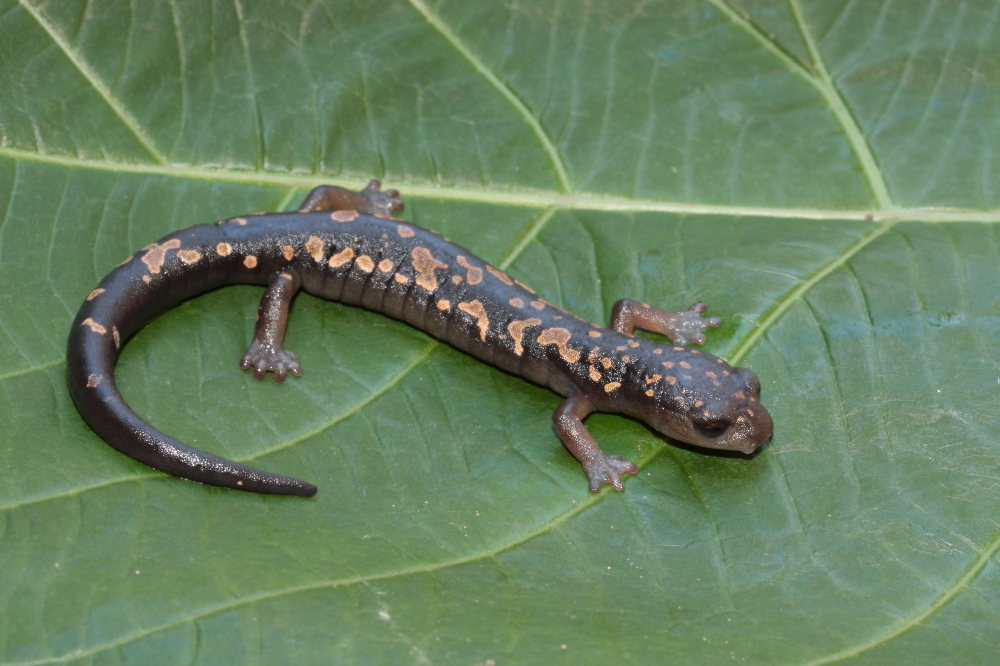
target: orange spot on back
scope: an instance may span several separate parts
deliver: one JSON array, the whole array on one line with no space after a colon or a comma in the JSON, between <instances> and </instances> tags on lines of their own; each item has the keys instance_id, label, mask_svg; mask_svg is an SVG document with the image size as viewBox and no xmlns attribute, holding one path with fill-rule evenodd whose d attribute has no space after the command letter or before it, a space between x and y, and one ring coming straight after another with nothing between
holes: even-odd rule
<instances>
[{"instance_id":1,"label":"orange spot on back","mask_svg":"<svg viewBox=\"0 0 1000 666\"><path fill-rule=\"evenodd\" d=\"M612 363L609 357L604 357L601 359L601 363L605 370L606 369L610 369L612 367Z\"/></svg>"},{"instance_id":2,"label":"orange spot on back","mask_svg":"<svg viewBox=\"0 0 1000 666\"><path fill-rule=\"evenodd\" d=\"M599 331L593 330L592 331L588 331L588 336L596 338L601 337L601 333Z\"/></svg>"},{"instance_id":3,"label":"orange spot on back","mask_svg":"<svg viewBox=\"0 0 1000 666\"><path fill-rule=\"evenodd\" d=\"M510 299L509 302L510 305L517 308L521 308L524 307L524 301L521 299L516 297Z\"/></svg>"},{"instance_id":4,"label":"orange spot on back","mask_svg":"<svg viewBox=\"0 0 1000 666\"><path fill-rule=\"evenodd\" d=\"M89 374L86 386L88 388L94 388L98 386L102 378L102 375L93 374Z\"/></svg>"},{"instance_id":5,"label":"orange spot on back","mask_svg":"<svg viewBox=\"0 0 1000 666\"><path fill-rule=\"evenodd\" d=\"M445 299L437 301L436 305L438 309L444 311L450 309L450 301Z\"/></svg>"},{"instance_id":6,"label":"orange spot on back","mask_svg":"<svg viewBox=\"0 0 1000 666\"><path fill-rule=\"evenodd\" d=\"M290 245L284 245L282 249L284 258L288 261L291 261L294 257L294 248Z\"/></svg>"},{"instance_id":7,"label":"orange spot on back","mask_svg":"<svg viewBox=\"0 0 1000 666\"><path fill-rule=\"evenodd\" d=\"M407 238L413 237L415 233L413 229L405 225L400 225L397 227L397 231L400 237Z\"/></svg>"},{"instance_id":8,"label":"orange spot on back","mask_svg":"<svg viewBox=\"0 0 1000 666\"><path fill-rule=\"evenodd\" d=\"M305 243L305 248L311 257L317 262L322 262L324 252L324 243L318 236L310 236Z\"/></svg>"},{"instance_id":9,"label":"orange spot on back","mask_svg":"<svg viewBox=\"0 0 1000 666\"><path fill-rule=\"evenodd\" d=\"M590 365L588 369L589 371L589 378L595 382L599 382L602 378L602 374L598 371L594 365Z\"/></svg>"},{"instance_id":10,"label":"orange spot on back","mask_svg":"<svg viewBox=\"0 0 1000 666\"><path fill-rule=\"evenodd\" d=\"M90 293L85 300L90 301L105 291L103 288L96 288L90 292Z\"/></svg>"},{"instance_id":11,"label":"orange spot on back","mask_svg":"<svg viewBox=\"0 0 1000 666\"><path fill-rule=\"evenodd\" d=\"M486 334L489 324L489 320L485 308L479 300L474 300L467 303L461 301L458 305L459 309L476 318L480 333L480 337L482 341L486 342Z\"/></svg>"},{"instance_id":12,"label":"orange spot on back","mask_svg":"<svg viewBox=\"0 0 1000 666\"><path fill-rule=\"evenodd\" d=\"M89 327L92 331L101 335L105 335L107 331L106 327L96 322L91 318L87 317L82 323L81 321L81 326L85 326Z\"/></svg>"},{"instance_id":13,"label":"orange spot on back","mask_svg":"<svg viewBox=\"0 0 1000 666\"><path fill-rule=\"evenodd\" d=\"M604 385L604 390L607 394L617 389L621 386L621 382L611 382Z\"/></svg>"},{"instance_id":14,"label":"orange spot on back","mask_svg":"<svg viewBox=\"0 0 1000 666\"><path fill-rule=\"evenodd\" d=\"M399 273L395 273L394 278L397 283L404 284L410 281L408 277Z\"/></svg>"},{"instance_id":15,"label":"orange spot on back","mask_svg":"<svg viewBox=\"0 0 1000 666\"><path fill-rule=\"evenodd\" d=\"M384 259L379 262L378 266L379 270L386 273L392 271L393 267L394 267L393 262L389 259Z\"/></svg>"},{"instance_id":16,"label":"orange spot on back","mask_svg":"<svg viewBox=\"0 0 1000 666\"><path fill-rule=\"evenodd\" d=\"M470 285L474 285L480 283L483 278L483 273L482 269L469 264L464 256L458 256L456 260L459 265L468 270L466 278Z\"/></svg>"},{"instance_id":17,"label":"orange spot on back","mask_svg":"<svg viewBox=\"0 0 1000 666\"><path fill-rule=\"evenodd\" d=\"M502 282L508 285L513 285L514 281L505 273L487 264L485 267L488 272Z\"/></svg>"},{"instance_id":18,"label":"orange spot on back","mask_svg":"<svg viewBox=\"0 0 1000 666\"><path fill-rule=\"evenodd\" d=\"M508 331L514 341L514 350L516 355L521 356L523 353L523 347L522 343L525 329L532 326L536 326L542 324L541 319L535 318L528 318L530 319L513 321L508 326Z\"/></svg>"},{"instance_id":19,"label":"orange spot on back","mask_svg":"<svg viewBox=\"0 0 1000 666\"><path fill-rule=\"evenodd\" d=\"M544 329L537 338L537 342L542 345L556 344L561 357L568 362L574 362L578 361L581 355L579 351L568 347L567 344L571 338L571 334L566 328L556 328Z\"/></svg>"},{"instance_id":20,"label":"orange spot on back","mask_svg":"<svg viewBox=\"0 0 1000 666\"><path fill-rule=\"evenodd\" d=\"M179 250L177 253L177 257L184 263L189 265L198 262L202 257L201 253L195 250Z\"/></svg>"},{"instance_id":21,"label":"orange spot on back","mask_svg":"<svg viewBox=\"0 0 1000 666\"><path fill-rule=\"evenodd\" d=\"M233 250L232 246L228 243L224 242L220 242L216 247L216 251L219 255L224 257L229 255Z\"/></svg>"},{"instance_id":22,"label":"orange spot on back","mask_svg":"<svg viewBox=\"0 0 1000 666\"><path fill-rule=\"evenodd\" d=\"M251 269L256 267L258 262L256 256L252 255L248 255L245 259L243 263L246 267Z\"/></svg>"},{"instance_id":23,"label":"orange spot on back","mask_svg":"<svg viewBox=\"0 0 1000 666\"><path fill-rule=\"evenodd\" d=\"M340 252L331 256L328 261L328 265L333 268L338 268L350 262L354 258L355 254L354 248L346 247Z\"/></svg>"},{"instance_id":24,"label":"orange spot on back","mask_svg":"<svg viewBox=\"0 0 1000 666\"><path fill-rule=\"evenodd\" d=\"M181 247L181 241L175 238L160 244L152 244L146 248L146 252L141 259L147 266L150 273L156 274L160 273L162 267L166 257L166 252L172 249L177 249Z\"/></svg>"},{"instance_id":25,"label":"orange spot on back","mask_svg":"<svg viewBox=\"0 0 1000 666\"><path fill-rule=\"evenodd\" d=\"M361 255L356 259L356 264L363 272L369 273L373 271L375 267L375 264L372 258L366 255Z\"/></svg>"},{"instance_id":26,"label":"orange spot on back","mask_svg":"<svg viewBox=\"0 0 1000 666\"><path fill-rule=\"evenodd\" d=\"M348 210L342 210L338 211L334 211L331 215L331 219L338 222L345 223L354 221L359 215L358 211Z\"/></svg>"},{"instance_id":27,"label":"orange spot on back","mask_svg":"<svg viewBox=\"0 0 1000 666\"><path fill-rule=\"evenodd\" d=\"M412 250L413 265L414 269L418 274L415 279L415 283L432 293L437 288L438 282L434 272L439 268L447 268L448 264L441 262L434 258L429 249L422 247L417 247Z\"/></svg>"}]
</instances>

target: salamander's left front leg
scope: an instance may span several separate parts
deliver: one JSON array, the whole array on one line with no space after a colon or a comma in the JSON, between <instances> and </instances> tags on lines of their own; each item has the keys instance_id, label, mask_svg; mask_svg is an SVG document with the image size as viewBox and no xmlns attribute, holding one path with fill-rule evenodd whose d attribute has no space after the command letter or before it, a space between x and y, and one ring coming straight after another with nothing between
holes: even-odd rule
<instances>
[{"instance_id":1,"label":"salamander's left front leg","mask_svg":"<svg viewBox=\"0 0 1000 666\"><path fill-rule=\"evenodd\" d=\"M297 356L283 347L283 343L292 299L300 286L300 278L294 271L286 269L275 276L265 293L259 307L253 340L239 365L243 370L254 368L253 375L255 379L262 380L267 372L273 372L275 381L284 381L288 372L299 377L302 372Z\"/></svg>"},{"instance_id":2,"label":"salamander's left front leg","mask_svg":"<svg viewBox=\"0 0 1000 666\"><path fill-rule=\"evenodd\" d=\"M704 318L700 315L706 311L706 304L700 301L695 303L687 310L670 312L630 299L622 299L614 304L609 327L618 332L631 335L636 327L665 335L674 343L682 345L696 344L700 345L705 343L706 339L703 332L707 327L719 327L720 319L716 317Z\"/></svg>"},{"instance_id":3,"label":"salamander's left front leg","mask_svg":"<svg viewBox=\"0 0 1000 666\"><path fill-rule=\"evenodd\" d=\"M397 190L381 191L381 182L373 179L363 190L356 192L337 186L324 185L314 188L307 196L299 208L299 212L307 212L349 210L370 214L380 214L389 215L403 210L404 206Z\"/></svg>"},{"instance_id":4,"label":"salamander's left front leg","mask_svg":"<svg viewBox=\"0 0 1000 666\"><path fill-rule=\"evenodd\" d=\"M553 421L556 429L565 446L582 464L589 481L589 491L598 492L603 484L609 484L619 491L624 490L624 481L622 477L624 473L634 474L638 473L638 468L622 456L605 454L581 421L596 409L591 401L581 392L570 397L557 408L553 415Z\"/></svg>"}]
</instances>

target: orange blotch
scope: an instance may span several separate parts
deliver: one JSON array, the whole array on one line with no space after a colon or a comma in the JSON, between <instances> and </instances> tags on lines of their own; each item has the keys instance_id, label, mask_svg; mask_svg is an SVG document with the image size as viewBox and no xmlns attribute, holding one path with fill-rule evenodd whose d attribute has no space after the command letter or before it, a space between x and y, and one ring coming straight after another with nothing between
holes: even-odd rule
<instances>
[{"instance_id":1,"label":"orange blotch","mask_svg":"<svg viewBox=\"0 0 1000 666\"><path fill-rule=\"evenodd\" d=\"M515 354L519 356L523 354L523 347L522 343L525 329L532 326L536 326L542 324L541 320L537 318L528 318L530 319L513 321L508 326L508 331L514 341L514 348Z\"/></svg>"},{"instance_id":2,"label":"orange blotch","mask_svg":"<svg viewBox=\"0 0 1000 666\"><path fill-rule=\"evenodd\" d=\"M438 285L437 279L435 275L435 270L441 268L447 268L448 264L441 262L434 258L429 249L422 247L417 247L412 250L413 266L418 275L415 279L416 284L431 292L435 291Z\"/></svg>"},{"instance_id":3,"label":"orange blotch","mask_svg":"<svg viewBox=\"0 0 1000 666\"><path fill-rule=\"evenodd\" d=\"M556 344L561 357L568 362L575 362L579 360L581 355L579 351L568 347L567 344L571 338L571 334L567 329L555 327L543 330L539 335L536 341L542 345Z\"/></svg>"},{"instance_id":4,"label":"orange blotch","mask_svg":"<svg viewBox=\"0 0 1000 666\"><path fill-rule=\"evenodd\" d=\"M461 301L458 305L459 309L476 318L478 327L480 331L480 336L482 341L486 342L486 334L489 324L489 320L485 308L479 300L474 300L467 303Z\"/></svg>"},{"instance_id":5,"label":"orange blotch","mask_svg":"<svg viewBox=\"0 0 1000 666\"><path fill-rule=\"evenodd\" d=\"M178 239L172 239L161 244L152 244L146 247L146 252L142 258L150 273L156 274L160 273L162 267L166 257L166 252L172 249L177 249L181 247L181 241Z\"/></svg>"},{"instance_id":6,"label":"orange blotch","mask_svg":"<svg viewBox=\"0 0 1000 666\"><path fill-rule=\"evenodd\" d=\"M81 321L81 326L85 326L89 327L92 331L101 335L105 335L107 331L106 327L96 322L91 318L87 317L82 323Z\"/></svg>"},{"instance_id":7,"label":"orange blotch","mask_svg":"<svg viewBox=\"0 0 1000 666\"><path fill-rule=\"evenodd\" d=\"M513 285L514 281L505 273L487 264L485 267L488 272L502 282L508 285Z\"/></svg>"},{"instance_id":8,"label":"orange blotch","mask_svg":"<svg viewBox=\"0 0 1000 666\"><path fill-rule=\"evenodd\" d=\"M375 264L372 258L366 255L361 255L356 259L356 264L363 272L369 273L373 271L375 267Z\"/></svg>"},{"instance_id":9,"label":"orange blotch","mask_svg":"<svg viewBox=\"0 0 1000 666\"><path fill-rule=\"evenodd\" d=\"M198 262L202 258L202 254L195 250L179 250L177 253L177 257L184 263L189 265Z\"/></svg>"},{"instance_id":10,"label":"orange blotch","mask_svg":"<svg viewBox=\"0 0 1000 666\"><path fill-rule=\"evenodd\" d=\"M324 251L324 243L318 236L310 236L305 243L305 248L312 258L317 262L322 262Z\"/></svg>"},{"instance_id":11,"label":"orange blotch","mask_svg":"<svg viewBox=\"0 0 1000 666\"><path fill-rule=\"evenodd\" d=\"M346 247L340 252L331 256L328 261L328 265L333 268L338 268L350 262L354 258L355 254L354 248Z\"/></svg>"},{"instance_id":12,"label":"orange blotch","mask_svg":"<svg viewBox=\"0 0 1000 666\"><path fill-rule=\"evenodd\" d=\"M338 222L347 223L354 221L359 215L358 211L348 210L342 210L338 211L334 211L331 215L331 219Z\"/></svg>"},{"instance_id":13,"label":"orange blotch","mask_svg":"<svg viewBox=\"0 0 1000 666\"><path fill-rule=\"evenodd\" d=\"M457 263L468 271L466 278L470 285L474 285L480 283L483 278L483 273L482 269L469 264L464 256L457 256Z\"/></svg>"}]
</instances>

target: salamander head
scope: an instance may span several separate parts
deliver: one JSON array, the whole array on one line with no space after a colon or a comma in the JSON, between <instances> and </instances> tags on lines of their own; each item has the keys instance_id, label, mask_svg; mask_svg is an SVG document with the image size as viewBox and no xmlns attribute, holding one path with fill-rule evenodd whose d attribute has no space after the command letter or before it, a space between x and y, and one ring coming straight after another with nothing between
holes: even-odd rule
<instances>
[{"instance_id":1,"label":"salamander head","mask_svg":"<svg viewBox=\"0 0 1000 666\"><path fill-rule=\"evenodd\" d=\"M740 451L749 455L771 437L774 422L759 401L761 386L755 374L747 368L733 368L719 358L699 352L688 365L693 365L689 371L672 374L675 383L659 380L651 383L652 397L647 390L640 405L640 413L633 414L667 436L692 444L708 448Z\"/></svg>"}]
</instances>

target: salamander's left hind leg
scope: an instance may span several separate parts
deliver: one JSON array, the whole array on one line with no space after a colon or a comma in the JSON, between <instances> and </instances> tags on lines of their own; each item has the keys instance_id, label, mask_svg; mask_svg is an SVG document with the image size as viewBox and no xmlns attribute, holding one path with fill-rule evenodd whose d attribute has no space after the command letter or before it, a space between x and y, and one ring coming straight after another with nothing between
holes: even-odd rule
<instances>
[{"instance_id":1,"label":"salamander's left hind leg","mask_svg":"<svg viewBox=\"0 0 1000 666\"><path fill-rule=\"evenodd\" d=\"M323 211L351 210L368 214L381 214L390 215L403 210L404 206L396 190L381 191L381 182L373 179L363 190L357 192L336 186L325 185L314 188L306 197L299 209L301 213Z\"/></svg>"},{"instance_id":2,"label":"salamander's left hind leg","mask_svg":"<svg viewBox=\"0 0 1000 666\"><path fill-rule=\"evenodd\" d=\"M300 278L293 270L286 269L276 275L266 290L259 307L253 340L239 365L243 370L254 368L253 375L255 379L262 380L267 372L273 372L275 381L283 381L289 372L296 376L301 376L302 370L297 356L283 346L291 302L300 285Z\"/></svg>"},{"instance_id":3,"label":"salamander's left hind leg","mask_svg":"<svg viewBox=\"0 0 1000 666\"><path fill-rule=\"evenodd\" d=\"M704 318L700 315L707 309L704 302L696 302L688 310L670 312L630 299L622 299L614 304L609 327L618 332L631 335L636 327L665 335L674 343L682 345L696 344L700 345L705 343L706 339L703 332L708 327L719 327L720 319L716 317Z\"/></svg>"}]
</instances>

